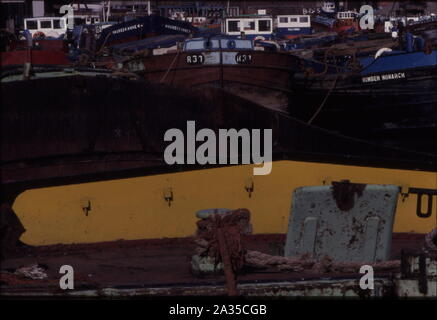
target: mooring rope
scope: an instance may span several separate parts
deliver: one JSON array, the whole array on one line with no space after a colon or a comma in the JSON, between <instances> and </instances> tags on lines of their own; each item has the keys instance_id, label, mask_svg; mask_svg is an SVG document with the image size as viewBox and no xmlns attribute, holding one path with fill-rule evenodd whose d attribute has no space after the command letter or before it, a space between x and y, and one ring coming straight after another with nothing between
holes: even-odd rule
<instances>
[{"instance_id":1,"label":"mooring rope","mask_svg":"<svg viewBox=\"0 0 437 320\"><path fill-rule=\"evenodd\" d=\"M164 75L160 81L160 83L164 83L163 82L167 76L169 72L172 68L180 52L181 51L177 51L177 52L172 62Z\"/></svg>"},{"instance_id":2,"label":"mooring rope","mask_svg":"<svg viewBox=\"0 0 437 320\"><path fill-rule=\"evenodd\" d=\"M307 123L307 124L311 124L318 115L322 109L330 95L336 86L336 85L339 75L337 74L332 87L330 89L326 95L324 99L319 107Z\"/></svg>"}]
</instances>

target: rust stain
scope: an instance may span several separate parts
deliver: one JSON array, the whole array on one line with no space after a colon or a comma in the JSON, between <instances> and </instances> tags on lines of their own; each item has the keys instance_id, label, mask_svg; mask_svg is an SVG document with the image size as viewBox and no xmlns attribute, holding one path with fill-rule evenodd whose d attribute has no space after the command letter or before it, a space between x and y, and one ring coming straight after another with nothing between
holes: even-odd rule
<instances>
[{"instance_id":1,"label":"rust stain","mask_svg":"<svg viewBox=\"0 0 437 320\"><path fill-rule=\"evenodd\" d=\"M355 193L359 197L361 197L364 190L367 184L362 184L350 183L347 179L339 182L332 182L332 193L335 200L338 208L342 211L349 211L354 207L355 203Z\"/></svg>"}]
</instances>

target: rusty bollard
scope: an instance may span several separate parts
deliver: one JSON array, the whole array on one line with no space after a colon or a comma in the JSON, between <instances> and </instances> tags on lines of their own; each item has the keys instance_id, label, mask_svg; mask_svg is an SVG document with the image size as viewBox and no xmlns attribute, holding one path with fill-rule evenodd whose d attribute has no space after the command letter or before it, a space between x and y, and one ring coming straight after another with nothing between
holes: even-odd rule
<instances>
[{"instance_id":1,"label":"rusty bollard","mask_svg":"<svg viewBox=\"0 0 437 320\"><path fill-rule=\"evenodd\" d=\"M195 242L197 244L196 253L192 258L191 268L194 274L224 273L226 281L227 291L230 296L234 296L238 295L237 284L237 276L239 271L243 268L246 251L244 245L243 236L251 233L250 216L250 212L246 209L231 210L225 209L215 209L211 210L203 210L197 213L197 217L201 219L197 223L198 227Z\"/></svg>"}]
</instances>

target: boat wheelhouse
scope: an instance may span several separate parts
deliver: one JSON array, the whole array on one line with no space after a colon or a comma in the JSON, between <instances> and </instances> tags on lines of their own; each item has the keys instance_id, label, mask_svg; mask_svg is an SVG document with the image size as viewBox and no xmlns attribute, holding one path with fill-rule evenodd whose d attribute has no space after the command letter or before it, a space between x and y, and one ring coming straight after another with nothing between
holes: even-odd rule
<instances>
[{"instance_id":1,"label":"boat wheelhouse","mask_svg":"<svg viewBox=\"0 0 437 320\"><path fill-rule=\"evenodd\" d=\"M225 18L222 24L222 34L229 36L238 37L243 35L250 39L258 39L262 40L271 39L273 36L273 18L270 16L264 16L254 15L252 16L247 16L233 17Z\"/></svg>"},{"instance_id":2,"label":"boat wheelhouse","mask_svg":"<svg viewBox=\"0 0 437 320\"><path fill-rule=\"evenodd\" d=\"M276 28L275 33L276 37L283 38L292 38L304 34L312 34L311 24L311 20L310 15L278 15L276 18Z\"/></svg>"},{"instance_id":3,"label":"boat wheelhouse","mask_svg":"<svg viewBox=\"0 0 437 320\"><path fill-rule=\"evenodd\" d=\"M67 32L69 30L68 25L67 17L42 17L28 18L24 19L24 30L28 30L33 38L59 38L64 36ZM73 26L84 25L90 25L97 24L101 22L99 15L74 15L73 22Z\"/></svg>"},{"instance_id":4,"label":"boat wheelhouse","mask_svg":"<svg viewBox=\"0 0 437 320\"><path fill-rule=\"evenodd\" d=\"M67 17L38 17L36 18L28 18L24 19L24 30L28 30L33 38L58 38L64 35L67 31L68 26L67 25Z\"/></svg>"}]
</instances>

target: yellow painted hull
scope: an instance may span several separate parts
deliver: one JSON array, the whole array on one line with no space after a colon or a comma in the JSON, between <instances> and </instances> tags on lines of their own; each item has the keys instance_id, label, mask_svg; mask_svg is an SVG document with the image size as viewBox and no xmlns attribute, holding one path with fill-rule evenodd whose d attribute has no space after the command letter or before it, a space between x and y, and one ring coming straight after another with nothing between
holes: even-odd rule
<instances>
[{"instance_id":1,"label":"yellow painted hull","mask_svg":"<svg viewBox=\"0 0 437 320\"><path fill-rule=\"evenodd\" d=\"M44 245L62 243L85 243L126 239L141 239L171 237L183 237L193 235L196 228L195 212L202 209L217 208L246 208L250 210L254 233L286 233L291 204L291 194L297 187L328 184L332 181L347 179L355 183L380 184L395 184L406 190L410 187L430 189L437 189L437 173L419 171L377 168L294 161L278 161L273 163L271 175L253 176L253 165L229 166L225 167L146 176L140 177L28 190L20 194L13 203L13 208L27 230L20 240L31 245ZM436 209L436 197L433 197L433 214L425 219L416 215L417 195L410 195L406 198L399 197L393 232L406 232L425 233L436 227L437 216ZM252 186L253 180L253 192L249 193L246 189ZM427 200L425 201L423 210L426 211Z\"/></svg>"}]
</instances>

